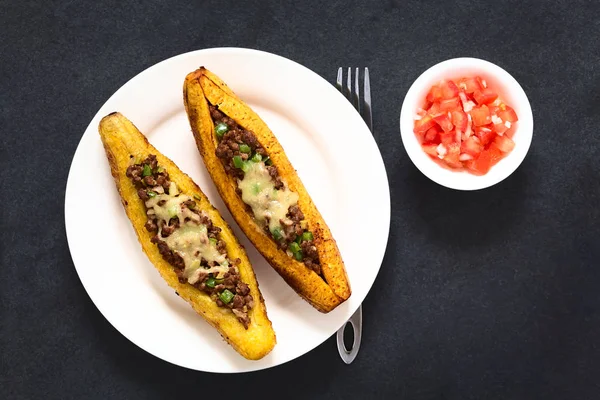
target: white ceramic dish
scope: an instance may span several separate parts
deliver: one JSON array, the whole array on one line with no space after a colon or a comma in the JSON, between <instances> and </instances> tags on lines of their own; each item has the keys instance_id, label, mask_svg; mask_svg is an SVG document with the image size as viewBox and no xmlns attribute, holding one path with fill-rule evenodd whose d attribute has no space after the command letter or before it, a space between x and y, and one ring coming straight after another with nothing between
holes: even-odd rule
<instances>
[{"instance_id":1,"label":"white ceramic dish","mask_svg":"<svg viewBox=\"0 0 600 400\"><path fill-rule=\"evenodd\" d=\"M102 106L85 131L72 162L66 190L65 215L68 242L76 270L88 294L100 311L115 328L139 347L160 358L183 367L209 372L243 372L276 366L302 355L325 341L351 316L364 299L377 276L387 243L390 219L390 195L384 164L369 129L352 106L331 84L305 67L282 57L254 50L226 48L195 51L166 60L144 71L125 84ZM247 250L254 267L277 338L277 344L271 353L258 362L245 360L220 338L217 333L166 285L143 253L119 199L97 130L99 120L112 111L120 111L135 124L155 146L195 180L229 223ZM262 117L277 135L313 199L328 223L344 258L353 292L350 299L329 314L319 313L298 296L262 258L237 226L219 196L197 151L183 106L182 88L186 74L203 65L215 72ZM361 234L353 216L369 209L371 229L368 234ZM360 168L348 168L348 154L360 154ZM332 357L338 356L332 347Z\"/></svg>"},{"instance_id":2,"label":"white ceramic dish","mask_svg":"<svg viewBox=\"0 0 600 400\"><path fill-rule=\"evenodd\" d=\"M511 175L523 161L530 147L533 133L533 119L531 107L525 92L516 80L505 70L490 62L474 58L455 58L440 63L433 66L420 75L410 88L406 95L401 109L400 120L401 137L405 148L411 160L420 171L431 180L446 187L459 190L476 190L486 188L496 184ZM490 169L487 174L480 176L474 175L467 172L458 172L443 168L431 159L422 149L413 131L414 119L418 108L422 106L429 89L443 79L452 79L479 74L486 81L489 87L493 88L506 103L515 109L519 119L516 125L514 137L515 149Z\"/></svg>"}]
</instances>

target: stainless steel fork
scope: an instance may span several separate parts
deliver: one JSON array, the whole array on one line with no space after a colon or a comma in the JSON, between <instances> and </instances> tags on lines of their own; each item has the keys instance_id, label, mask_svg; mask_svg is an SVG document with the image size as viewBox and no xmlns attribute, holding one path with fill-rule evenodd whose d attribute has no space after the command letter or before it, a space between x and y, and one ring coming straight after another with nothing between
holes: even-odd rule
<instances>
[{"instance_id":1,"label":"stainless steel fork","mask_svg":"<svg viewBox=\"0 0 600 400\"><path fill-rule=\"evenodd\" d=\"M344 94L362 116L372 134L373 132L371 98L369 72L368 68L364 68L363 81L363 102L361 103L359 80L360 82L359 68L355 68L354 85L352 85L352 69L348 68L347 72L346 87L343 86L343 68L339 67L337 74L336 87ZM360 347L362 331L362 305L360 305L356 312L344 324L337 332L336 336L337 342L337 346L340 356L345 363L349 364L353 362L357 355ZM344 330L349 323L352 326L354 339L351 349L347 349L344 342Z\"/></svg>"}]
</instances>

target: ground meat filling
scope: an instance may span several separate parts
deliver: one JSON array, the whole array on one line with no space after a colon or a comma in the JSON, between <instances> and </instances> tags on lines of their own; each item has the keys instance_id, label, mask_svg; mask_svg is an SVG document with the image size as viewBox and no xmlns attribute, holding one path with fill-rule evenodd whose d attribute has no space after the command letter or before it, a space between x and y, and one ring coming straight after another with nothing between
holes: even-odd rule
<instances>
[{"instance_id":1,"label":"ground meat filling","mask_svg":"<svg viewBox=\"0 0 600 400\"><path fill-rule=\"evenodd\" d=\"M238 259L232 260L227 259L229 266L228 270L219 280L211 273L201 271L199 279L193 285L211 296L218 306L230 308L247 330L250 322L249 312L255 304L248 285L240 280L238 264L242 261ZM150 154L145 160L127 167L126 176L130 178L136 187L139 198L145 202L157 193L169 193L171 183L168 172L159 166L155 155ZM151 240L156 244L162 257L172 265L181 283L187 283L188 279L184 275L185 266L183 258L175 251L173 251L163 239L168 237L180 227L180 222L177 217L171 218L167 224L157 218L155 214L147 211L148 217L145 227L149 232L156 233ZM199 211L194 200L187 200L180 205L182 209L186 208L199 216L199 223L206 226L209 239L214 243L218 252L227 257L225 244L220 238L220 228L213 225L212 221L203 213ZM201 259L200 265L207 269L212 266L199 254L195 254ZM191 218L187 217L185 223L189 222Z\"/></svg>"},{"instance_id":2,"label":"ground meat filling","mask_svg":"<svg viewBox=\"0 0 600 400\"><path fill-rule=\"evenodd\" d=\"M241 169L236 167L234 163L234 157L239 156L244 161L255 154L260 154L273 181L276 189L282 189L284 185L276 167L270 164L265 149L261 146L253 132L241 128L235 121L224 114L215 106L209 105L211 117L215 125L219 142L215 153L221 160L227 173L238 179L243 179L245 172ZM283 232L281 238L276 239L266 225L264 232L277 242L280 248L292 256L303 261L306 266L321 275L321 268L317 251L312 234L302 227L304 216L298 205L290 206L287 216L287 220L281 222ZM219 139L218 129L221 124L227 125L227 129ZM298 251L292 253L289 249L295 241L298 245ZM246 153L239 150L242 145L248 146L251 151ZM248 211L252 213L251 208L247 206Z\"/></svg>"}]
</instances>

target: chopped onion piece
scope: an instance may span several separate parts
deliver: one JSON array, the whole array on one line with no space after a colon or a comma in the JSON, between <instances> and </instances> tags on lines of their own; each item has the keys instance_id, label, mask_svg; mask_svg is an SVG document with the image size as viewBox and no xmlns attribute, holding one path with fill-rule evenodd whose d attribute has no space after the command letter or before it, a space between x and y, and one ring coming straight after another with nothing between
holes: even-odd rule
<instances>
[{"instance_id":1,"label":"chopped onion piece","mask_svg":"<svg viewBox=\"0 0 600 400\"><path fill-rule=\"evenodd\" d=\"M474 157L469 154L465 153L461 153L463 154L460 154L459 159L461 161L466 161L474 159L472 158Z\"/></svg>"},{"instance_id":2,"label":"chopped onion piece","mask_svg":"<svg viewBox=\"0 0 600 400\"><path fill-rule=\"evenodd\" d=\"M443 159L446 154L447 154L447 150L445 146L441 143L437 146L438 158Z\"/></svg>"},{"instance_id":3,"label":"chopped onion piece","mask_svg":"<svg viewBox=\"0 0 600 400\"><path fill-rule=\"evenodd\" d=\"M462 92L460 92L459 95L460 98L462 103L464 112L468 113L469 112L472 110L475 105L475 103L467 99L466 95Z\"/></svg>"},{"instance_id":4,"label":"chopped onion piece","mask_svg":"<svg viewBox=\"0 0 600 400\"><path fill-rule=\"evenodd\" d=\"M472 132L471 123L472 125L472 118L470 114L467 114L468 121L467 128L464 134L465 136L465 138L469 138L471 136Z\"/></svg>"},{"instance_id":5,"label":"chopped onion piece","mask_svg":"<svg viewBox=\"0 0 600 400\"><path fill-rule=\"evenodd\" d=\"M494 115L491 116L491 119L492 123L497 124L502 124L502 119L498 117L498 116L494 114Z\"/></svg>"}]
</instances>

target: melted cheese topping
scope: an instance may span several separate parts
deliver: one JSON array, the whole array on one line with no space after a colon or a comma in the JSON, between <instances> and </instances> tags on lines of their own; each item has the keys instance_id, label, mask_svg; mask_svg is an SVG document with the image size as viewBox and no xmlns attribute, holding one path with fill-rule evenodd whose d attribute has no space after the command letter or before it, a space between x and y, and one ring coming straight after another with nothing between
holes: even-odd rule
<instances>
[{"instance_id":1,"label":"melted cheese topping","mask_svg":"<svg viewBox=\"0 0 600 400\"><path fill-rule=\"evenodd\" d=\"M159 231L158 235L168 246L171 250L175 252L183 259L185 268L183 274L190 284L195 284L205 273L212 273L218 278L228 271L229 265L225 256L218 251L215 243L209 240L207 227L200 223L200 216L186 207L182 208L182 204L191 199L188 195L179 194L175 183L171 182L169 189L169 194L160 193L150 198L145 202L149 215L154 214L158 220ZM167 237L162 237L162 226L168 224L171 218L178 218L180 226ZM207 269L200 266L201 259L205 259L211 267Z\"/></svg>"},{"instance_id":2,"label":"melted cheese topping","mask_svg":"<svg viewBox=\"0 0 600 400\"><path fill-rule=\"evenodd\" d=\"M286 215L290 207L297 204L299 196L285 187L279 190L275 189L275 184L263 162L248 162L249 169L246 171L243 179L238 181L238 186L242 193L242 200L251 207L256 221L262 226L269 220L269 228L272 232L275 228L281 227L280 220L287 220Z\"/></svg>"},{"instance_id":3,"label":"melted cheese topping","mask_svg":"<svg viewBox=\"0 0 600 400\"><path fill-rule=\"evenodd\" d=\"M189 283L194 284L199 280L201 274L209 273L218 274L227 272L228 268L226 257L219 252L214 244L209 240L206 225L190 225L189 223L177 229L170 235L164 239L170 249L178 253L184 261L185 267L183 275L187 278ZM209 264L214 263L218 264L208 269L202 268L200 264L200 258L204 258Z\"/></svg>"}]
</instances>

